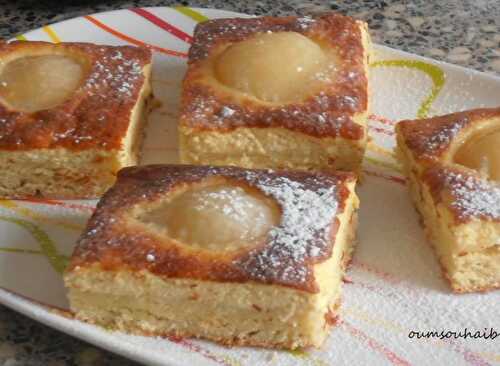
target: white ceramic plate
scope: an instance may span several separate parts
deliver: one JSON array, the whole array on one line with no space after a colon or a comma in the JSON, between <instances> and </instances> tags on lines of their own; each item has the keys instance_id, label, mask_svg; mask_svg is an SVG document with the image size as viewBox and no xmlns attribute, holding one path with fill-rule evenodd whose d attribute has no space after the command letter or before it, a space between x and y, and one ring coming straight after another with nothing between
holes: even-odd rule
<instances>
[{"instance_id":1,"label":"white ceramic plate","mask_svg":"<svg viewBox=\"0 0 500 366\"><path fill-rule=\"evenodd\" d=\"M303 364L316 365L391 364L398 365L421 364L487 365L500 362L498 340L472 339L409 339L410 331L441 331L480 330L492 327L500 332L500 293L453 295L441 276L439 266L425 238L407 194L404 180L390 152L394 144L394 120L439 114L476 107L500 105L500 78L423 58L376 45L376 59L372 67L373 115L370 122L370 133L374 139L364 166L367 179L359 189L361 200L359 243L344 288L341 324L333 329L323 349L295 353L247 348L224 348L209 342L194 340L171 341L166 339L140 337L110 332L71 319L56 310L68 308L60 273L95 202L91 201L70 202L50 201L36 203L24 201L0 201L0 288L0 302L54 328L125 356L148 364L189 365L286 365ZM156 48L153 76L155 96L162 101L162 107L154 112L149 122L143 163L176 162L176 118L181 80L186 67L185 54L189 47L189 40L196 23L204 19L243 15L217 10L161 7L133 11L122 10L69 20L30 32L17 38L52 41L79 41L109 44L145 43Z\"/></svg>"}]
</instances>

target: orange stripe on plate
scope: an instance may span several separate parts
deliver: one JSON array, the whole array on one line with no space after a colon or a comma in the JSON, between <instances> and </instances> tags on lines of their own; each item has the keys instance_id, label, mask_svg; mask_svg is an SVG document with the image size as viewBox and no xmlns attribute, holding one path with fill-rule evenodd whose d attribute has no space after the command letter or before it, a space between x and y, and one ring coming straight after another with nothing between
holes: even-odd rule
<instances>
[{"instance_id":1,"label":"orange stripe on plate","mask_svg":"<svg viewBox=\"0 0 500 366\"><path fill-rule=\"evenodd\" d=\"M380 343L360 330L354 327L348 322L344 321L342 324L343 328L347 330L351 335L360 340L369 347L373 350L378 352L384 356L392 365L397 366L409 366L412 364L395 353L386 346Z\"/></svg>"},{"instance_id":2,"label":"orange stripe on plate","mask_svg":"<svg viewBox=\"0 0 500 366\"><path fill-rule=\"evenodd\" d=\"M146 47L151 49L168 55L186 58L188 54L181 52L175 51L152 45L146 43L131 37L120 32L108 26L91 16L84 16L85 20L86 19L98 27L120 39L137 46Z\"/></svg>"},{"instance_id":3,"label":"orange stripe on plate","mask_svg":"<svg viewBox=\"0 0 500 366\"><path fill-rule=\"evenodd\" d=\"M405 185L406 183L406 179L404 178L391 175L383 174L378 172L367 170L363 170L363 172L367 175L385 179L399 184Z\"/></svg>"},{"instance_id":4,"label":"orange stripe on plate","mask_svg":"<svg viewBox=\"0 0 500 366\"><path fill-rule=\"evenodd\" d=\"M61 40L55 32L52 27L51 27L47 25L42 28L43 30L49 37L53 43L60 43L61 41Z\"/></svg>"},{"instance_id":5,"label":"orange stripe on plate","mask_svg":"<svg viewBox=\"0 0 500 366\"><path fill-rule=\"evenodd\" d=\"M394 121L388 118L381 116L373 114L371 114L368 118L375 121L385 124L390 125L395 125L396 123L396 121Z\"/></svg>"},{"instance_id":6,"label":"orange stripe on plate","mask_svg":"<svg viewBox=\"0 0 500 366\"><path fill-rule=\"evenodd\" d=\"M144 18L155 25L164 30L183 41L190 43L192 42L192 37L180 29L167 22L150 12L145 9L141 8L134 8L129 10Z\"/></svg>"},{"instance_id":7,"label":"orange stripe on plate","mask_svg":"<svg viewBox=\"0 0 500 366\"><path fill-rule=\"evenodd\" d=\"M368 127L369 129L379 133L384 134L389 136L393 136L395 133L392 131L387 130L383 128L373 126L369 125Z\"/></svg>"}]
</instances>

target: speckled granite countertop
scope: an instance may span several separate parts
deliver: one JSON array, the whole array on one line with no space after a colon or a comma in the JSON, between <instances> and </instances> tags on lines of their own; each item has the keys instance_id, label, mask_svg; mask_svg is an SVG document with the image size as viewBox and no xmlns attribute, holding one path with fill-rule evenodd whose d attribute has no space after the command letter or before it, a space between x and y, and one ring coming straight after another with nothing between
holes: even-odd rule
<instances>
[{"instance_id":1,"label":"speckled granite countertop","mask_svg":"<svg viewBox=\"0 0 500 366\"><path fill-rule=\"evenodd\" d=\"M114 9L144 6L160 6L178 4L193 6L218 8L258 15L268 14L272 15L305 14L316 11L333 10L367 21L370 27L373 41L410 52L500 75L500 3L496 0L415 0L411 1L377 0L358 1L354 0L337 1L315 0L268 1L218 0L184 1L138 0L134 1L114 0L67 0L63 1L45 0L32 1L26 0L0 0L0 37L8 37L51 23L86 14Z\"/></svg>"},{"instance_id":2,"label":"speckled granite countertop","mask_svg":"<svg viewBox=\"0 0 500 366\"><path fill-rule=\"evenodd\" d=\"M183 1L182 5L218 8L260 15L267 14L273 15L304 14L317 11L334 10L368 21L373 41L417 54L500 75L500 3L496 0L432 0L396 1L367 0L327 1L322 0L308 1L303 0L283 1L254 1L228 0ZM132 365L136 364L44 326L6 308L0 306L0 365L10 366L27 365L45 365L49 366L70 365ZM146 0L133 1L115 0L101 1L95 0L79 1L71 0L59 1L41 0L35 1L13 0L0 0L0 37L7 38L40 26L85 14L116 9L142 6L179 5L174 1Z\"/></svg>"}]
</instances>

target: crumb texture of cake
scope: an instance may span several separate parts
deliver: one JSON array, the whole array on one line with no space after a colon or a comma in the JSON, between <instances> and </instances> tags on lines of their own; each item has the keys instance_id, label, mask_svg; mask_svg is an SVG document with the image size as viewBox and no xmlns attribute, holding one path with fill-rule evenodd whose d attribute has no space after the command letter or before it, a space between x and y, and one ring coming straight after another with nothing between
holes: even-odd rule
<instances>
[{"instance_id":1,"label":"crumb texture of cake","mask_svg":"<svg viewBox=\"0 0 500 366\"><path fill-rule=\"evenodd\" d=\"M211 20L198 25L195 30L193 43L189 52L188 69L183 84L179 132L180 154L182 162L193 164L234 165L250 168L262 168L316 170L340 169L358 171L366 146L366 122L369 106L368 75L368 59L370 51L370 40L365 23L338 14L331 13L308 17L267 17L247 19L240 18Z\"/></svg>"},{"instance_id":2,"label":"crumb texture of cake","mask_svg":"<svg viewBox=\"0 0 500 366\"><path fill-rule=\"evenodd\" d=\"M320 346L325 339L340 302L342 276L351 254L355 233L358 201L354 192L356 177L351 173L321 174L251 170L229 167L173 166L148 166L123 169L120 173L115 186L105 194L79 241L64 277L69 293L71 308L80 319L116 329L139 334L170 335L205 338L229 345L237 344L285 348Z\"/></svg>"},{"instance_id":3,"label":"crumb texture of cake","mask_svg":"<svg viewBox=\"0 0 500 366\"><path fill-rule=\"evenodd\" d=\"M443 268L445 277L449 280L454 292L486 291L500 288L500 184L498 175L500 163L500 107L467 111L423 120L403 121L397 124L398 153L408 175L411 196L424 221L425 228Z\"/></svg>"},{"instance_id":4,"label":"crumb texture of cake","mask_svg":"<svg viewBox=\"0 0 500 366\"><path fill-rule=\"evenodd\" d=\"M103 46L85 43L53 43L25 41L0 44L0 164L5 168L0 181L0 198L20 198L38 196L52 198L97 198L112 185L119 169L137 163L148 109L147 103L150 97L151 52L146 49L128 46Z\"/></svg>"}]
</instances>

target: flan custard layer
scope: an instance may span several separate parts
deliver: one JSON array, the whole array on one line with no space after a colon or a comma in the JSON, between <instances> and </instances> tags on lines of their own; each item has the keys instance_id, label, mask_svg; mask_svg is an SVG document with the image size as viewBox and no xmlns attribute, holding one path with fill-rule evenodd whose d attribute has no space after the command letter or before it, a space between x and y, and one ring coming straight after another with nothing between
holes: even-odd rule
<instances>
[{"instance_id":1,"label":"flan custard layer","mask_svg":"<svg viewBox=\"0 0 500 366\"><path fill-rule=\"evenodd\" d=\"M150 335L200 337L231 345L247 345L290 348L321 345L334 321L341 298L341 282L353 245L358 201L354 191L355 180L353 175L311 175L304 173L273 173L232 168L216 168L185 166L152 166L126 169L120 173L117 183L104 197L80 240L64 277L72 310L79 319L127 332ZM180 238L177 234L180 222L176 223L174 232L166 222L160 230L159 216L155 214L154 223L145 213L177 207L178 199L188 206L188 212L205 209L216 218L204 230L208 239L201 240L198 235ZM244 229L246 220L260 215L262 226L253 231L234 227L234 233L218 232L225 222L240 220ZM190 219L201 220L204 216L197 213ZM240 207L252 212L246 214L238 211ZM204 191L207 197L198 197ZM274 218L279 210L279 219Z\"/></svg>"},{"instance_id":2,"label":"flan custard layer","mask_svg":"<svg viewBox=\"0 0 500 366\"><path fill-rule=\"evenodd\" d=\"M421 216L428 235L435 249L446 276L455 292L487 291L500 287L500 186L495 179L496 170L497 129L500 124L500 109L485 109L464 112L425 120L403 121L397 127L399 154L409 181L410 193Z\"/></svg>"},{"instance_id":3,"label":"flan custard layer","mask_svg":"<svg viewBox=\"0 0 500 366\"><path fill-rule=\"evenodd\" d=\"M117 47L78 43L13 42L0 45L0 164L4 169L0 179L0 197L7 198L42 197L74 199L79 198L97 198L112 185L120 168L137 164L148 109L147 102L151 94L150 79L151 51L129 46Z\"/></svg>"},{"instance_id":4,"label":"flan custard layer","mask_svg":"<svg viewBox=\"0 0 500 366\"><path fill-rule=\"evenodd\" d=\"M311 17L296 17L211 20L198 25L195 30L194 41L189 53L188 70L183 83L182 103L179 127L180 155L181 161L192 164L235 165L250 168L290 168L306 170L339 169L357 171L363 158L366 142L366 122L369 106L368 77L368 56L370 52L370 42L365 23L347 17L332 13Z\"/></svg>"}]
</instances>

